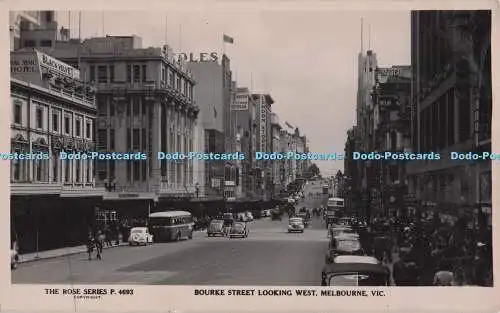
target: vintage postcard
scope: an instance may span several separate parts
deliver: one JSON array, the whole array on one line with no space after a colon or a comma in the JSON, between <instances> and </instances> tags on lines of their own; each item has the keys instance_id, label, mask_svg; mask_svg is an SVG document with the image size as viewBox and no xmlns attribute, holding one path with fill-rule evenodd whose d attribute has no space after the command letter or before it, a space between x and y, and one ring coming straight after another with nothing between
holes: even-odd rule
<instances>
[{"instance_id":1,"label":"vintage postcard","mask_svg":"<svg viewBox=\"0 0 500 313\"><path fill-rule=\"evenodd\" d=\"M379 311L500 312L497 237L498 214L494 214L493 164L500 161L500 147L491 143L500 130L492 115L498 92L498 3L492 1L404 2L398 1L332 2L268 1L78 2L76 8L63 1L7 1L2 6L1 87L3 117L0 156L3 244L10 249L10 267L2 266L1 310L36 311L132 311L193 312L282 311L286 312Z\"/></svg>"}]
</instances>

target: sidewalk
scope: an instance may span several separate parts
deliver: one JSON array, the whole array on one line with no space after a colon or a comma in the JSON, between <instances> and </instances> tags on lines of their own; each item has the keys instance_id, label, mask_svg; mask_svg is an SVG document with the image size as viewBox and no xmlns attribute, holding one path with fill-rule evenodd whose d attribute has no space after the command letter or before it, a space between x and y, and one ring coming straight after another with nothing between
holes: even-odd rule
<instances>
[{"instance_id":1,"label":"sidewalk","mask_svg":"<svg viewBox=\"0 0 500 313\"><path fill-rule=\"evenodd\" d=\"M19 263L24 263L55 258L60 257L83 253L87 253L87 248L85 244L80 246L70 247L51 250L41 251L37 253L31 253L19 255ZM105 246L104 249L114 248L116 247L125 246L129 243L121 243L117 246Z\"/></svg>"}]
</instances>

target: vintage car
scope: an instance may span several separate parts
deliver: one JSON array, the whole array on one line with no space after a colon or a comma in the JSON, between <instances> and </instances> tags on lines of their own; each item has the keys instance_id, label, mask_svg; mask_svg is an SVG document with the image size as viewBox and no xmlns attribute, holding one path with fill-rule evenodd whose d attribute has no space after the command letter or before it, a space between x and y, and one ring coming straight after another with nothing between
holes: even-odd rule
<instances>
[{"instance_id":1,"label":"vintage car","mask_svg":"<svg viewBox=\"0 0 500 313\"><path fill-rule=\"evenodd\" d=\"M335 256L340 255L363 255L364 253L360 243L359 238L349 235L341 235L335 237L331 239L330 243L329 248ZM329 255L331 253L326 253Z\"/></svg>"},{"instance_id":2,"label":"vintage car","mask_svg":"<svg viewBox=\"0 0 500 313\"><path fill-rule=\"evenodd\" d=\"M19 255L16 249L12 249L11 247L10 254L11 264L11 268L12 270L16 269L19 262Z\"/></svg>"},{"instance_id":3,"label":"vintage car","mask_svg":"<svg viewBox=\"0 0 500 313\"><path fill-rule=\"evenodd\" d=\"M388 267L383 265L364 262L365 263L353 262L354 263L346 262L344 263L334 263L328 264L323 268L321 280L321 286L342 286L346 287L383 286L390 286L390 271Z\"/></svg>"},{"instance_id":4,"label":"vintage car","mask_svg":"<svg viewBox=\"0 0 500 313\"><path fill-rule=\"evenodd\" d=\"M130 246L135 245L145 245L152 244L153 242L153 235L149 233L149 231L147 227L135 227L130 230L130 235L128 241L128 242Z\"/></svg>"},{"instance_id":5,"label":"vintage car","mask_svg":"<svg viewBox=\"0 0 500 313\"><path fill-rule=\"evenodd\" d=\"M297 217L302 218L304 225L307 227L310 221L310 214L309 214L306 212L299 212L297 215Z\"/></svg>"},{"instance_id":6,"label":"vintage car","mask_svg":"<svg viewBox=\"0 0 500 313\"><path fill-rule=\"evenodd\" d=\"M207 235L208 237L217 236L224 236L224 221L222 220L212 220L210 223L210 224L207 229Z\"/></svg>"},{"instance_id":7,"label":"vintage car","mask_svg":"<svg viewBox=\"0 0 500 313\"><path fill-rule=\"evenodd\" d=\"M329 230L329 236L330 238L338 236L344 234L355 234L355 232L351 227L347 226L332 225L332 226Z\"/></svg>"},{"instance_id":8,"label":"vintage car","mask_svg":"<svg viewBox=\"0 0 500 313\"><path fill-rule=\"evenodd\" d=\"M239 237L244 238L248 237L249 233L249 230L246 223L243 223L237 222L233 224L229 232L229 237L232 238Z\"/></svg>"},{"instance_id":9,"label":"vintage car","mask_svg":"<svg viewBox=\"0 0 500 313\"><path fill-rule=\"evenodd\" d=\"M293 217L289 219L288 232L290 233L295 232L299 232L303 233L305 228L304 222L302 218L298 217Z\"/></svg>"}]
</instances>

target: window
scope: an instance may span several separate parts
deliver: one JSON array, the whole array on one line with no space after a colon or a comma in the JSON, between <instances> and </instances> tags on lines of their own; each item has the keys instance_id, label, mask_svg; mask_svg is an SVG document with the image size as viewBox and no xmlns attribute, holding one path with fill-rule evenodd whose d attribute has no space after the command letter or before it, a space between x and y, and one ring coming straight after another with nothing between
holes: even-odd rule
<instances>
[{"instance_id":1,"label":"window","mask_svg":"<svg viewBox=\"0 0 500 313\"><path fill-rule=\"evenodd\" d=\"M109 74L110 78L109 80L111 83L115 81L115 72L114 74L115 69L114 65L110 65L109 68Z\"/></svg>"},{"instance_id":2,"label":"window","mask_svg":"<svg viewBox=\"0 0 500 313\"><path fill-rule=\"evenodd\" d=\"M25 40L24 42L24 46L29 48L31 47L35 47L36 45L34 40Z\"/></svg>"},{"instance_id":3,"label":"window","mask_svg":"<svg viewBox=\"0 0 500 313\"><path fill-rule=\"evenodd\" d=\"M140 163L142 167L142 181L145 181L147 177L147 169L146 162L148 161L142 161L144 162L140 162Z\"/></svg>"},{"instance_id":4,"label":"window","mask_svg":"<svg viewBox=\"0 0 500 313\"><path fill-rule=\"evenodd\" d=\"M139 83L140 81L140 66L138 65L134 65L133 68L133 75L134 83Z\"/></svg>"},{"instance_id":5,"label":"window","mask_svg":"<svg viewBox=\"0 0 500 313\"><path fill-rule=\"evenodd\" d=\"M92 138L91 133L91 121L87 121L86 124L86 138L88 139L92 139L91 136Z\"/></svg>"},{"instance_id":6,"label":"window","mask_svg":"<svg viewBox=\"0 0 500 313\"><path fill-rule=\"evenodd\" d=\"M112 102L110 102L109 109L109 113L110 117L114 117L115 115L115 104Z\"/></svg>"},{"instance_id":7,"label":"window","mask_svg":"<svg viewBox=\"0 0 500 313\"><path fill-rule=\"evenodd\" d=\"M71 132L71 120L70 116L65 116L64 121L64 128L65 134L69 135Z\"/></svg>"},{"instance_id":8,"label":"window","mask_svg":"<svg viewBox=\"0 0 500 313\"><path fill-rule=\"evenodd\" d=\"M132 74L131 65L127 65L127 82L130 82L128 83L132 82Z\"/></svg>"},{"instance_id":9,"label":"window","mask_svg":"<svg viewBox=\"0 0 500 313\"><path fill-rule=\"evenodd\" d=\"M181 79L178 75L177 77L176 84L176 89L180 92L182 87L181 84Z\"/></svg>"},{"instance_id":10,"label":"window","mask_svg":"<svg viewBox=\"0 0 500 313\"><path fill-rule=\"evenodd\" d=\"M65 166L65 178L64 180L67 184L70 180L70 168L71 168L70 166L71 160L64 160Z\"/></svg>"},{"instance_id":11,"label":"window","mask_svg":"<svg viewBox=\"0 0 500 313\"><path fill-rule=\"evenodd\" d=\"M124 104L126 105L126 111L127 117L130 117L131 115L131 104L129 103ZM133 98L131 98L131 101L133 101Z\"/></svg>"},{"instance_id":12,"label":"window","mask_svg":"<svg viewBox=\"0 0 500 313\"><path fill-rule=\"evenodd\" d=\"M146 82L147 80L147 67L146 65L142 65L142 82Z\"/></svg>"},{"instance_id":13,"label":"window","mask_svg":"<svg viewBox=\"0 0 500 313\"><path fill-rule=\"evenodd\" d=\"M136 151L140 149L140 133L139 129L133 129L133 145L132 147L134 151Z\"/></svg>"},{"instance_id":14,"label":"window","mask_svg":"<svg viewBox=\"0 0 500 313\"><path fill-rule=\"evenodd\" d=\"M110 176L109 174L110 179L114 179L115 177L115 160L110 160L109 162Z\"/></svg>"},{"instance_id":15,"label":"window","mask_svg":"<svg viewBox=\"0 0 500 313\"><path fill-rule=\"evenodd\" d=\"M98 83L107 83L107 66L98 66Z\"/></svg>"},{"instance_id":16,"label":"window","mask_svg":"<svg viewBox=\"0 0 500 313\"><path fill-rule=\"evenodd\" d=\"M15 104L14 107L14 123L17 124L22 124L22 108L21 104Z\"/></svg>"},{"instance_id":17,"label":"window","mask_svg":"<svg viewBox=\"0 0 500 313\"><path fill-rule=\"evenodd\" d=\"M75 124L76 129L75 130L76 136L79 137L81 136L81 121L80 119L76 119Z\"/></svg>"},{"instance_id":18,"label":"window","mask_svg":"<svg viewBox=\"0 0 500 313\"><path fill-rule=\"evenodd\" d=\"M110 150L114 150L115 148L115 131L114 129L110 129Z\"/></svg>"},{"instance_id":19,"label":"window","mask_svg":"<svg viewBox=\"0 0 500 313\"><path fill-rule=\"evenodd\" d=\"M92 180L92 170L91 172L92 164L92 160L87 160L86 173L86 180L89 184Z\"/></svg>"},{"instance_id":20,"label":"window","mask_svg":"<svg viewBox=\"0 0 500 313\"><path fill-rule=\"evenodd\" d=\"M90 74L89 81L94 82L95 80L95 75L96 77L95 70L95 66L90 66Z\"/></svg>"},{"instance_id":21,"label":"window","mask_svg":"<svg viewBox=\"0 0 500 313\"><path fill-rule=\"evenodd\" d=\"M107 141L107 130L103 129L99 129L97 132L97 139L98 149L101 151L107 151L108 144Z\"/></svg>"},{"instance_id":22,"label":"window","mask_svg":"<svg viewBox=\"0 0 500 313\"><path fill-rule=\"evenodd\" d=\"M81 170L81 160L75 160L75 182L80 182Z\"/></svg>"},{"instance_id":23,"label":"window","mask_svg":"<svg viewBox=\"0 0 500 313\"><path fill-rule=\"evenodd\" d=\"M53 113L52 116L52 131L57 132L59 131L59 113Z\"/></svg>"},{"instance_id":24,"label":"window","mask_svg":"<svg viewBox=\"0 0 500 313\"><path fill-rule=\"evenodd\" d=\"M17 159L13 159L15 160L12 160L13 174L13 179L14 181L18 181L20 180L21 166L21 160ZM17 153L21 153L21 151L20 149L16 149L15 152Z\"/></svg>"},{"instance_id":25,"label":"window","mask_svg":"<svg viewBox=\"0 0 500 313\"><path fill-rule=\"evenodd\" d=\"M41 129L43 128L43 109L40 107L39 106L36 110L36 128Z\"/></svg>"},{"instance_id":26,"label":"window","mask_svg":"<svg viewBox=\"0 0 500 313\"><path fill-rule=\"evenodd\" d=\"M58 176L59 172L58 170L59 166L59 157L57 153L53 153L52 158L52 166L53 164L52 178L53 182L58 182L59 178Z\"/></svg>"},{"instance_id":27,"label":"window","mask_svg":"<svg viewBox=\"0 0 500 313\"><path fill-rule=\"evenodd\" d=\"M106 98L100 97L97 103L97 107L98 115L101 117L107 117L108 113L107 110L108 106L107 108Z\"/></svg>"},{"instance_id":28,"label":"window","mask_svg":"<svg viewBox=\"0 0 500 313\"><path fill-rule=\"evenodd\" d=\"M127 128L127 150L130 150L132 146L131 140L132 142L131 129L129 128Z\"/></svg>"},{"instance_id":29,"label":"window","mask_svg":"<svg viewBox=\"0 0 500 313\"><path fill-rule=\"evenodd\" d=\"M168 70L169 74L169 77L168 84L170 87L174 87L174 72L173 74L172 70Z\"/></svg>"},{"instance_id":30,"label":"window","mask_svg":"<svg viewBox=\"0 0 500 313\"><path fill-rule=\"evenodd\" d=\"M161 76L161 80L164 81L166 80L166 71L165 66L162 66Z\"/></svg>"},{"instance_id":31,"label":"window","mask_svg":"<svg viewBox=\"0 0 500 313\"><path fill-rule=\"evenodd\" d=\"M146 103L143 101L142 104L142 115L144 115L145 117L147 110L146 111L147 106Z\"/></svg>"},{"instance_id":32,"label":"window","mask_svg":"<svg viewBox=\"0 0 500 313\"><path fill-rule=\"evenodd\" d=\"M142 151L147 151L146 142L147 144L147 135L146 130L144 127L142 130ZM164 137L163 135L162 137Z\"/></svg>"},{"instance_id":33,"label":"window","mask_svg":"<svg viewBox=\"0 0 500 313\"><path fill-rule=\"evenodd\" d=\"M126 164L126 169L127 181L131 181L131 161L126 161L127 165Z\"/></svg>"},{"instance_id":34,"label":"window","mask_svg":"<svg viewBox=\"0 0 500 313\"><path fill-rule=\"evenodd\" d=\"M50 40L41 40L40 42L40 46L43 47L51 47L52 45L52 41Z\"/></svg>"},{"instance_id":35,"label":"window","mask_svg":"<svg viewBox=\"0 0 500 313\"><path fill-rule=\"evenodd\" d=\"M133 99L132 97L133 101L133 115L135 116L139 116L140 114L139 101L138 101L139 99L134 97Z\"/></svg>"},{"instance_id":36,"label":"window","mask_svg":"<svg viewBox=\"0 0 500 313\"><path fill-rule=\"evenodd\" d=\"M135 181L139 181L140 179L140 167L142 162L138 161L134 161L133 164L133 180Z\"/></svg>"}]
</instances>

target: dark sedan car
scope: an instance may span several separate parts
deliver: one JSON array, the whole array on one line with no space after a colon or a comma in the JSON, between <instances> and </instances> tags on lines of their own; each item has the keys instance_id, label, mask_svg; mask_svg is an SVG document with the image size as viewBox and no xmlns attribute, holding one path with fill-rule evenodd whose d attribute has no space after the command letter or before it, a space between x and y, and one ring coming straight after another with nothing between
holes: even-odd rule
<instances>
[{"instance_id":1,"label":"dark sedan car","mask_svg":"<svg viewBox=\"0 0 500 313\"><path fill-rule=\"evenodd\" d=\"M249 231L246 223L234 223L230 230L229 234L230 238L239 237L244 238L248 237L249 233Z\"/></svg>"},{"instance_id":2,"label":"dark sedan car","mask_svg":"<svg viewBox=\"0 0 500 313\"><path fill-rule=\"evenodd\" d=\"M215 236L224 236L224 221L220 220L212 220L210 224L207 229L207 235L208 237Z\"/></svg>"}]
</instances>

